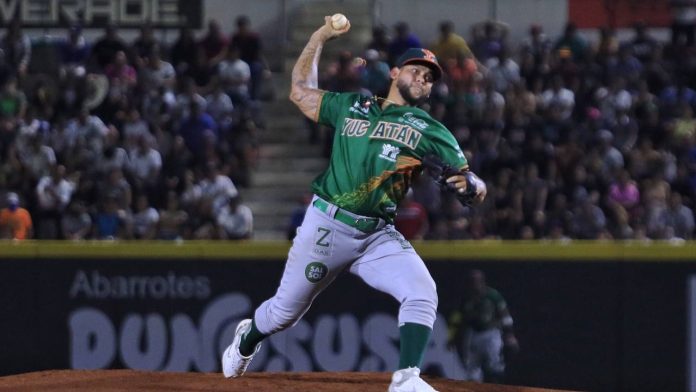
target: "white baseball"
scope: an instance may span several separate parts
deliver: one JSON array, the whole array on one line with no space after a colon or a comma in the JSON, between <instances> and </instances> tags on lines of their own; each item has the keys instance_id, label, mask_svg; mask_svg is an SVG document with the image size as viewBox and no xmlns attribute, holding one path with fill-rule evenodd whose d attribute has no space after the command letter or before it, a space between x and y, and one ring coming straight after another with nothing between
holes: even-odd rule
<instances>
[{"instance_id":1,"label":"white baseball","mask_svg":"<svg viewBox=\"0 0 696 392\"><path fill-rule=\"evenodd\" d=\"M346 16L340 13L338 13L331 16L331 25L334 30L341 30L345 28L348 22Z\"/></svg>"}]
</instances>

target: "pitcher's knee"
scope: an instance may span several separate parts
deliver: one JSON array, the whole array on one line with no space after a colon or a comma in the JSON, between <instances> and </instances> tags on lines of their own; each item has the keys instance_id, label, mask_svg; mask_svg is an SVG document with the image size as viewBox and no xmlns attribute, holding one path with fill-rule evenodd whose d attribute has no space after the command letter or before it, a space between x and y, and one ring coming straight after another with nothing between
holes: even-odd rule
<instances>
[{"instance_id":1,"label":"pitcher's knee","mask_svg":"<svg viewBox=\"0 0 696 392\"><path fill-rule=\"evenodd\" d=\"M433 290L423 290L415 294L404 299L401 305L399 313L399 323L402 324L407 322L416 323L432 327L435 321L438 302L437 293L433 285Z\"/></svg>"},{"instance_id":2,"label":"pitcher's knee","mask_svg":"<svg viewBox=\"0 0 696 392\"><path fill-rule=\"evenodd\" d=\"M293 307L282 304L272 299L261 305L256 313L257 326L262 333L270 334L284 330L295 325L310 306L308 305L297 304L297 307Z\"/></svg>"}]
</instances>

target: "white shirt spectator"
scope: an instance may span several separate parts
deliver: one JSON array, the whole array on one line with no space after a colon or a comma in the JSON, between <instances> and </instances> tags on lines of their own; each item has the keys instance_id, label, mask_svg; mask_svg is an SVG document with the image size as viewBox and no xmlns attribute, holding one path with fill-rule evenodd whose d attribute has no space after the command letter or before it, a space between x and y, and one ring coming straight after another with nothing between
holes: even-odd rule
<instances>
[{"instance_id":1,"label":"white shirt spectator","mask_svg":"<svg viewBox=\"0 0 696 392\"><path fill-rule=\"evenodd\" d=\"M249 84L251 76L250 66L247 63L240 59L231 60L227 59L219 63L219 76L221 79L225 90L229 93L234 93L240 96L246 96L248 93Z\"/></svg>"},{"instance_id":2,"label":"white shirt spectator","mask_svg":"<svg viewBox=\"0 0 696 392\"><path fill-rule=\"evenodd\" d=\"M154 233L156 226L159 221L159 213L154 207L148 207L143 210L135 213L134 213L132 217L133 227L133 231L137 238L141 238L145 237L149 233Z\"/></svg>"},{"instance_id":3,"label":"white shirt spectator","mask_svg":"<svg viewBox=\"0 0 696 392\"><path fill-rule=\"evenodd\" d=\"M547 108L553 105L559 105L562 109L562 115L563 119L569 119L571 116L575 105L574 94L571 90L564 88L557 89L559 90L549 89L544 91L541 96L542 107Z\"/></svg>"},{"instance_id":4,"label":"white shirt spectator","mask_svg":"<svg viewBox=\"0 0 696 392\"><path fill-rule=\"evenodd\" d=\"M223 125L228 124L231 120L231 116L234 109L234 106L230 97L221 90L218 90L206 97L207 105L207 111L217 123Z\"/></svg>"},{"instance_id":5,"label":"white shirt spectator","mask_svg":"<svg viewBox=\"0 0 696 392\"><path fill-rule=\"evenodd\" d=\"M103 146L104 139L109 131L108 128L99 117L93 115L89 115L82 121L78 118L70 120L66 126L66 135L69 140L69 146L74 147L78 139L82 139L88 147L94 151L101 151Z\"/></svg>"},{"instance_id":6,"label":"white shirt spectator","mask_svg":"<svg viewBox=\"0 0 696 392\"><path fill-rule=\"evenodd\" d=\"M36 192L39 205L43 210L61 211L67 206L71 199L73 193L75 189L75 185L71 182L63 178L56 183L51 175L41 177L36 187Z\"/></svg>"},{"instance_id":7,"label":"white shirt spectator","mask_svg":"<svg viewBox=\"0 0 696 392\"><path fill-rule=\"evenodd\" d=\"M137 120L129 121L124 122L122 129L125 142L125 146L128 148L134 147L139 137L149 137L151 134L148 125L143 119L139 118Z\"/></svg>"},{"instance_id":8,"label":"white shirt spectator","mask_svg":"<svg viewBox=\"0 0 696 392\"><path fill-rule=\"evenodd\" d=\"M50 167L56 163L56 157L52 148L45 145L40 145L38 146L28 146L20 151L19 156L20 161L29 174L35 178L40 178L43 176L48 174Z\"/></svg>"},{"instance_id":9,"label":"white shirt spectator","mask_svg":"<svg viewBox=\"0 0 696 392\"><path fill-rule=\"evenodd\" d=\"M221 174L215 176L214 180L210 180L209 178L204 178L199 184L202 196L210 198L212 201L213 212L218 213L222 207L228 204L230 198L239 196L238 190L230 178Z\"/></svg>"},{"instance_id":10,"label":"white shirt spectator","mask_svg":"<svg viewBox=\"0 0 696 392\"><path fill-rule=\"evenodd\" d=\"M518 65L512 59L508 58L501 64L497 58L493 58L488 60L490 64L488 76L493 84L495 90L502 93L504 92L514 84L520 80L520 70Z\"/></svg>"},{"instance_id":11,"label":"white shirt spectator","mask_svg":"<svg viewBox=\"0 0 696 392\"><path fill-rule=\"evenodd\" d=\"M188 118L190 114L190 104L194 101L198 103L202 111L206 110L207 103L204 97L196 93L192 95L186 94L181 94L177 95L176 100L176 110L180 119Z\"/></svg>"},{"instance_id":12,"label":"white shirt spectator","mask_svg":"<svg viewBox=\"0 0 696 392\"><path fill-rule=\"evenodd\" d=\"M130 168L128 155L125 149L115 146L110 147L106 147L103 153L97 163L97 168L98 172L105 175L112 171L111 170L116 168L125 171Z\"/></svg>"},{"instance_id":13,"label":"white shirt spectator","mask_svg":"<svg viewBox=\"0 0 696 392\"><path fill-rule=\"evenodd\" d=\"M162 161L160 153L156 150L148 146L147 150L137 148L130 151L129 157L130 171L133 176L144 182L150 182L155 180L162 165Z\"/></svg>"},{"instance_id":14,"label":"white shirt spectator","mask_svg":"<svg viewBox=\"0 0 696 392\"><path fill-rule=\"evenodd\" d=\"M169 88L169 85L174 82L177 73L171 63L161 60L159 60L158 68L154 68L150 66L143 68L142 75L146 85L147 89L157 89L161 87Z\"/></svg>"},{"instance_id":15,"label":"white shirt spectator","mask_svg":"<svg viewBox=\"0 0 696 392\"><path fill-rule=\"evenodd\" d=\"M621 111L625 112L631 108L633 101L632 95L626 89L620 89L613 91L604 87L600 87L595 93L595 98L599 104L599 108L607 121L612 122L616 121L617 116L617 112Z\"/></svg>"},{"instance_id":16,"label":"white shirt spectator","mask_svg":"<svg viewBox=\"0 0 696 392\"><path fill-rule=\"evenodd\" d=\"M233 212L232 208L228 205L223 206L220 210L217 217L217 223L224 231L223 235L226 237L235 239L244 238L251 236L253 229L253 217L251 209L247 206L240 203Z\"/></svg>"}]
</instances>

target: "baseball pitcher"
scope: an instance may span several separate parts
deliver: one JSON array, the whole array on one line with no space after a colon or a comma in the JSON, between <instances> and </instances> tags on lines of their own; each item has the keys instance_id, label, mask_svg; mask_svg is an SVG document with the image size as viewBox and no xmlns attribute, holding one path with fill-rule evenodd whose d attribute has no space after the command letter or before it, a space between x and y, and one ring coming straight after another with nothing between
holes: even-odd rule
<instances>
[{"instance_id":1,"label":"baseball pitcher","mask_svg":"<svg viewBox=\"0 0 696 392\"><path fill-rule=\"evenodd\" d=\"M285 269L276 294L258 307L252 318L239 323L232 343L222 355L223 374L227 377L239 377L244 373L264 338L294 325L309 309L315 297L346 269L358 276L370 286L391 295L399 302L400 360L387 391L394 392L418 392L435 391L420 376L419 368L435 322L438 299L435 284L424 263L410 244L393 226L397 205L408 190L412 177L420 172L425 156L435 156L451 170L440 171L443 186L458 195L464 203L480 203L486 195L486 185L468 169L467 161L451 132L416 106L427 100L434 82L443 74L436 58L430 51L413 47L402 55L390 73L391 83L387 97L365 97L355 93L335 93L318 89L318 63L324 43L349 31L349 22L338 28L327 15L324 25L313 33L293 68L290 98L306 117L336 130L329 166L312 183L313 199L290 249Z\"/></svg>"}]
</instances>

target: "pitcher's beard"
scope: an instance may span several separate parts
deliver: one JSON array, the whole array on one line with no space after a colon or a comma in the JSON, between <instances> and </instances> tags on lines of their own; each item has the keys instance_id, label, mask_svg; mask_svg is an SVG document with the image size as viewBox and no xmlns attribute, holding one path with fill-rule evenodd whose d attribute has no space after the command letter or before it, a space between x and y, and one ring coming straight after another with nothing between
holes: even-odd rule
<instances>
[{"instance_id":1,"label":"pitcher's beard","mask_svg":"<svg viewBox=\"0 0 696 392\"><path fill-rule=\"evenodd\" d=\"M411 94L410 90L410 86L405 82L401 81L397 81L397 87L399 92L404 100L411 106L418 106L422 104L427 100L428 96L415 97Z\"/></svg>"}]
</instances>

